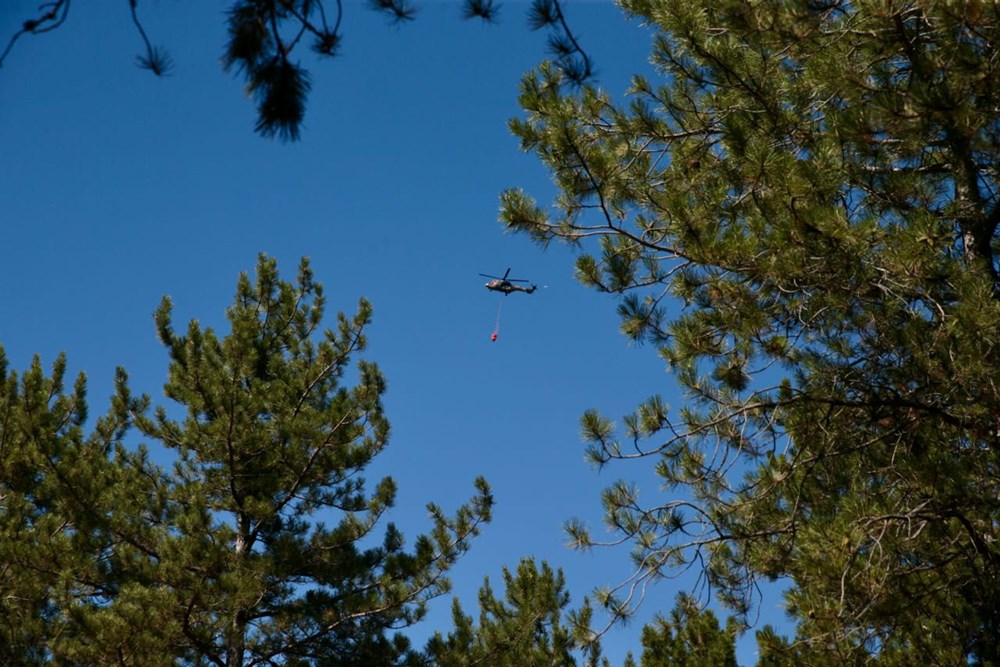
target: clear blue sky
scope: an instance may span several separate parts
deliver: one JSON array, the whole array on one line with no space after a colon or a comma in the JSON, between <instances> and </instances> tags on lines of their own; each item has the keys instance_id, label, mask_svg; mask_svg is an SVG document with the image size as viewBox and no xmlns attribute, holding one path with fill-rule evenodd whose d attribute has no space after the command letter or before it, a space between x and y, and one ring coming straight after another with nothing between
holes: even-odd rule
<instances>
[{"instance_id":1,"label":"clear blue sky","mask_svg":"<svg viewBox=\"0 0 1000 667\"><path fill-rule=\"evenodd\" d=\"M616 582L629 574L626 547L583 555L567 550L561 524L572 515L600 523L600 490L618 477L643 477L653 462L597 472L584 464L577 420L593 406L617 419L653 392L679 403L673 383L652 348L631 348L617 330L614 299L586 290L572 279L572 251L557 246L543 251L524 238L506 236L496 221L499 191L520 185L544 200L553 193L550 179L534 157L521 153L505 122L515 114L519 77L545 55L545 37L524 27L526 2L506 2L497 27L459 20L458 2L425 0L417 21L394 28L359 2L345 2L343 56L319 62L302 50L314 84L300 143L276 143L253 135L254 111L238 80L222 72L218 62L225 36L221 2L161 2L139 3L150 39L170 50L175 65L170 77L160 80L132 64L141 47L124 2L75 3L66 25L51 34L22 38L0 72L0 218L4 240L0 339L14 369L23 369L37 352L47 365L64 350L73 370L88 373L92 414L103 413L116 365L131 372L134 389L160 397L168 359L156 340L151 315L164 293L173 296L176 319L221 326L240 271L252 269L259 251L275 256L285 278L293 277L299 257L306 255L327 291L329 308L352 312L362 295L376 308L366 357L377 362L388 378L387 413L394 429L391 444L368 475L371 480L390 473L400 485L399 503L391 518L411 537L428 527L423 504L431 500L452 509L471 495L474 476L486 475L497 496L495 519L451 577L467 611L476 610L475 594L485 575L498 583L501 567L529 554L564 569L576 603L595 586ZM650 35L608 2L568 1L569 20L596 63L599 83L620 98L631 73L646 67ZM506 268L547 288L505 300L499 341L490 343L499 296L484 289L480 272L501 274ZM35 11L36 0L0 2L0 38L7 36ZM609 634L604 647L616 665L637 644L641 622ZM643 617L671 609L678 586L669 580L650 590ZM441 599L415 637L449 626L449 599ZM741 643L740 661L747 666L754 660L752 639ZM776 621L778 599L765 602L764 619Z\"/></svg>"}]
</instances>

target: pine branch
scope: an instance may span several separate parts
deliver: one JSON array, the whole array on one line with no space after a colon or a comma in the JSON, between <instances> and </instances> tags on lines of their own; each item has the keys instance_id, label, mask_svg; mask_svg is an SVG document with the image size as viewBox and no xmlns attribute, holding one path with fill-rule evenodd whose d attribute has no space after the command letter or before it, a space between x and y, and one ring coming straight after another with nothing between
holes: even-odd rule
<instances>
[{"instance_id":1,"label":"pine branch","mask_svg":"<svg viewBox=\"0 0 1000 667\"><path fill-rule=\"evenodd\" d=\"M137 15L137 8L138 0L129 0L130 11L132 20L142 39L147 53L136 57L138 66L148 70L157 76L165 76L172 67L173 63L166 51L159 47L154 47L151 43L143 26Z\"/></svg>"},{"instance_id":2,"label":"pine branch","mask_svg":"<svg viewBox=\"0 0 1000 667\"><path fill-rule=\"evenodd\" d=\"M479 18L488 23L498 23L499 5L495 0L466 0L462 12L463 18L467 20Z\"/></svg>"},{"instance_id":3,"label":"pine branch","mask_svg":"<svg viewBox=\"0 0 1000 667\"><path fill-rule=\"evenodd\" d=\"M391 24L397 24L414 19L417 11L417 7L408 0L369 0L369 4L370 8L386 15Z\"/></svg>"},{"instance_id":4,"label":"pine branch","mask_svg":"<svg viewBox=\"0 0 1000 667\"><path fill-rule=\"evenodd\" d=\"M54 0L56 1L42 4L39 9L43 12L36 18L25 20L20 29L12 35L5 48L0 54L0 67L2 67L5 60L19 38L26 34L32 34L36 35L51 31L61 26L67 18L70 6L70 0Z\"/></svg>"},{"instance_id":5,"label":"pine branch","mask_svg":"<svg viewBox=\"0 0 1000 667\"><path fill-rule=\"evenodd\" d=\"M324 0L231 0L228 16L228 40L223 58L223 68L241 75L257 104L258 116L255 131L264 136L293 142L299 138L310 86L308 72L292 58L292 53L304 38L309 44L309 48L320 57L336 57L342 44L343 0L327 0L335 4L335 18L329 22ZM591 61L570 29L560 0L534 0L528 19L531 29L549 29L549 48L560 71L573 84L580 85L593 75ZM0 67L23 34L42 34L57 28L67 19L71 0L55 0L41 5L39 16L24 22L20 30L14 33L0 55ZM153 44L138 14L139 0L128 0L131 19L144 45L144 52L136 57L136 64L158 76L165 76L174 64L166 50ZM385 16L392 25L414 20L419 9L413 0L368 0L369 7ZM498 23L500 0L463 0L462 18Z\"/></svg>"},{"instance_id":6,"label":"pine branch","mask_svg":"<svg viewBox=\"0 0 1000 667\"><path fill-rule=\"evenodd\" d=\"M575 85L580 86L593 76L593 72L591 60L568 25L560 0L534 0L528 16L528 26L535 31L545 29L550 31L548 42L550 51L555 57L555 62L566 77Z\"/></svg>"}]
</instances>

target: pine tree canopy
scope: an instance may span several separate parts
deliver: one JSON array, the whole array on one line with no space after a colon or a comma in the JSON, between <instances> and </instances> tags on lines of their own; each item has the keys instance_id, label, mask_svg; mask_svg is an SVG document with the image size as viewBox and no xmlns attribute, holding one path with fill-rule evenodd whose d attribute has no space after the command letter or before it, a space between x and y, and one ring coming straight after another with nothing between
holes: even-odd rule
<instances>
[{"instance_id":1,"label":"pine tree canopy","mask_svg":"<svg viewBox=\"0 0 1000 667\"><path fill-rule=\"evenodd\" d=\"M738 667L735 654L734 638L737 630L735 620L731 619L727 629L720 629L716 616L711 610L702 609L692 597L681 594L677 599L675 607L668 618L660 617L651 624L643 628L642 637L643 650L640 667Z\"/></svg>"},{"instance_id":2,"label":"pine tree canopy","mask_svg":"<svg viewBox=\"0 0 1000 667\"><path fill-rule=\"evenodd\" d=\"M1000 420L1000 280L996 256L1000 203L1000 4L978 1L622 0L624 10L652 27L654 77L635 76L627 102L618 102L594 86L567 91L554 68L544 65L523 80L521 103L526 115L510 124L526 150L536 152L560 189L551 214L520 189L503 194L503 222L543 244L564 240L584 248L575 268L581 282L617 296L622 331L632 340L654 345L686 393L685 406L675 411L655 395L617 425L596 411L582 417L590 459L599 466L630 458L649 461L664 485L660 495L639 497L637 487L622 481L604 492L607 525L634 548L635 576L600 599L615 616L628 616L644 583L700 564L709 586L740 615L753 611L759 581L780 579L788 585L787 606L799 625L793 648L815 665L834 655L839 663L1000 664ZM596 544L585 524L573 522L570 535L581 548Z\"/></svg>"},{"instance_id":3,"label":"pine tree canopy","mask_svg":"<svg viewBox=\"0 0 1000 667\"><path fill-rule=\"evenodd\" d=\"M380 402L386 383L374 362L351 360L363 350L372 307L363 298L354 317L338 314L334 330L321 328L326 300L305 259L294 284L279 279L275 260L260 256L255 279L242 275L227 315L230 330L224 337L192 320L182 334L175 330L168 297L155 313L156 328L171 360L164 392L174 405L153 406L150 397L132 395L125 372L119 370L111 408L86 435L85 383L81 375L71 393L64 393L65 360L59 358L48 377L37 360L23 376L0 367L0 642L5 664L49 660L62 664L225 665L413 665L418 656L396 631L423 618L427 600L448 590L447 572L490 518L492 495L484 479L475 480L476 495L451 517L433 503L427 507L434 527L408 547L401 531L383 520L395 501L396 485L390 477L368 487L362 472L388 444L389 426ZM169 469L152 463L148 451L155 449L176 459ZM138 448L126 446L124 439L133 431L147 443Z\"/></svg>"},{"instance_id":4,"label":"pine tree canopy","mask_svg":"<svg viewBox=\"0 0 1000 667\"><path fill-rule=\"evenodd\" d=\"M498 598L487 578L479 592L479 612L478 623L464 613L457 599L453 603L454 630L445 636L438 631L427 644L426 657L435 667L471 667L479 665L495 667L577 667L577 653L588 667L608 666L608 662L602 659L600 640L588 633L591 609L586 599L580 611L567 612L570 598L562 571L555 571L544 561L539 569L533 558L523 558L513 574L507 567L503 568L504 598Z\"/></svg>"}]
</instances>

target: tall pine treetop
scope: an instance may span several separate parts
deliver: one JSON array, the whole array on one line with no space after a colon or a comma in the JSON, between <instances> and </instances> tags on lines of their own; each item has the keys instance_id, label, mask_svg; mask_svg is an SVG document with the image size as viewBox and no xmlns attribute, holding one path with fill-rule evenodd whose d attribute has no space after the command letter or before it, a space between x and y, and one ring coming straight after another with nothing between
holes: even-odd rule
<instances>
[{"instance_id":1,"label":"tall pine treetop","mask_svg":"<svg viewBox=\"0 0 1000 667\"><path fill-rule=\"evenodd\" d=\"M221 336L192 320L183 335L174 331L169 298L156 310L156 326L170 359L165 395L183 408L180 415L131 392L125 370L119 370L111 407L86 436L83 380L70 395L63 395L64 359L46 377L37 361L19 382L15 374L0 376L0 527L1 655L78 664L221 665L404 665L421 659L398 630L423 618L427 601L449 589L447 573L491 516L492 494L484 479L475 480L476 495L452 515L429 503L430 530L408 545L399 528L382 520L395 501L396 483L387 477L368 488L362 472L388 444L389 426L381 405L386 383L374 362L352 360L364 347L372 307L363 299L354 317L338 314L336 329L323 329L324 296L304 259L295 284L280 280L274 260L261 255L255 279L242 275L227 315L231 331ZM167 470L154 463L150 451L172 451L176 462ZM137 448L125 443L133 427L147 441Z\"/></svg>"}]
</instances>

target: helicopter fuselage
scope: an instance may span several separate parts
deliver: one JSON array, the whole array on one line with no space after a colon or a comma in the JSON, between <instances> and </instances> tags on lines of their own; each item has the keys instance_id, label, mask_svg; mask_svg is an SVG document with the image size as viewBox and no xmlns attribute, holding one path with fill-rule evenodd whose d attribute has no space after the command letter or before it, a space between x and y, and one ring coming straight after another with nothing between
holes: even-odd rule
<instances>
[{"instance_id":1,"label":"helicopter fuselage","mask_svg":"<svg viewBox=\"0 0 1000 667\"><path fill-rule=\"evenodd\" d=\"M507 295L515 291L530 294L534 292L537 288L534 284L529 287L524 287L514 284L509 281L500 279L489 280L485 285L486 288L493 291L497 291Z\"/></svg>"}]
</instances>

